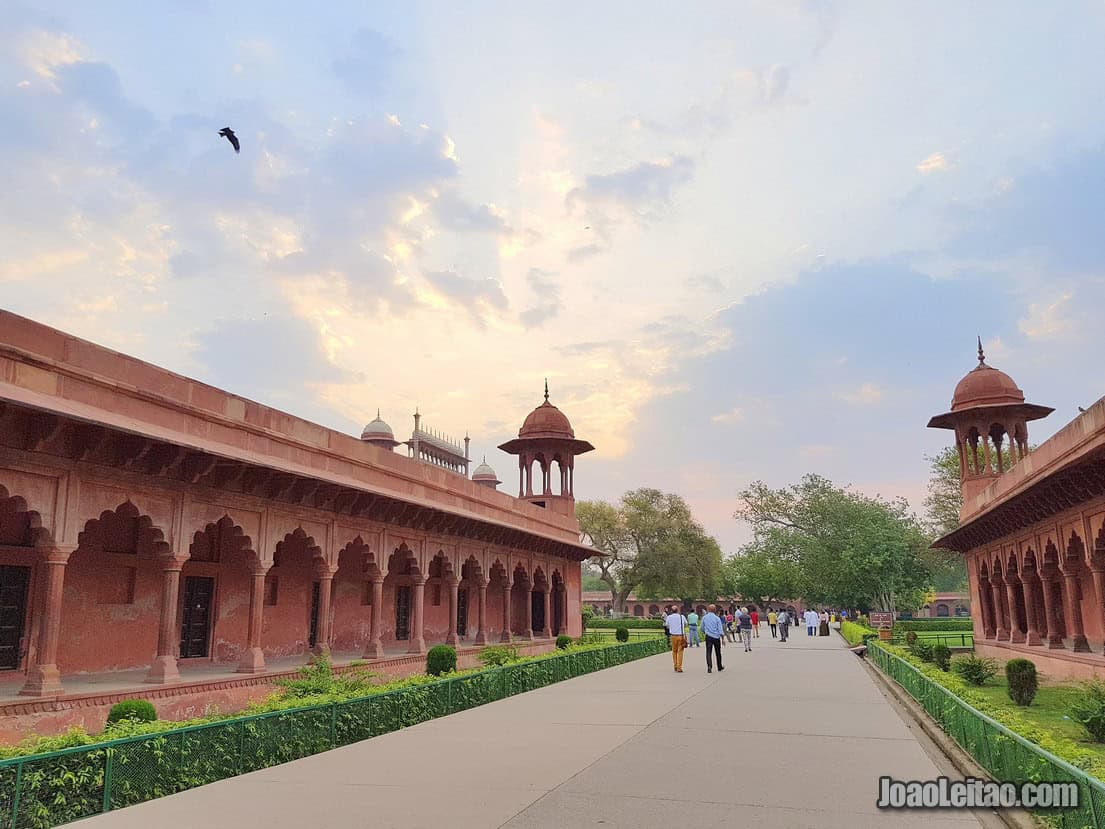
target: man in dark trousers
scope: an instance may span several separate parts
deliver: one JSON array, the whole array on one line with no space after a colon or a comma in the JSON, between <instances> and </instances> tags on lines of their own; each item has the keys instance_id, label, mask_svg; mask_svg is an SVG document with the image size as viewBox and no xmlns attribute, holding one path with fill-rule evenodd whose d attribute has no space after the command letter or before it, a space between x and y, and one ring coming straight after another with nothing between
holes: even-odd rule
<instances>
[{"instance_id":1,"label":"man in dark trousers","mask_svg":"<svg viewBox=\"0 0 1105 829\"><path fill-rule=\"evenodd\" d=\"M716 608L715 604L710 604L701 620L701 627L706 643L706 658L708 673L712 673L712 653L716 653L718 671L724 671L721 654L721 644L722 638L725 634L725 623L716 613Z\"/></svg>"}]
</instances>

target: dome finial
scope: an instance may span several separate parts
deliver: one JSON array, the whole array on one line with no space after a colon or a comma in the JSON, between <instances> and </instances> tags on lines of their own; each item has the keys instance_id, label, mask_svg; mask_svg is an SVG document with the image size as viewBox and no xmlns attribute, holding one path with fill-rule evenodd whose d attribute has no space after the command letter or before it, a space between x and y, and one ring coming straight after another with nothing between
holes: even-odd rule
<instances>
[{"instance_id":1,"label":"dome finial","mask_svg":"<svg viewBox=\"0 0 1105 829\"><path fill-rule=\"evenodd\" d=\"M982 344L980 334L978 337L978 357L980 366L985 364L985 357Z\"/></svg>"},{"instance_id":2,"label":"dome finial","mask_svg":"<svg viewBox=\"0 0 1105 829\"><path fill-rule=\"evenodd\" d=\"M549 400L549 394L548 381L545 377L544 397L544 401L547 403Z\"/></svg>"},{"instance_id":3,"label":"dome finial","mask_svg":"<svg viewBox=\"0 0 1105 829\"><path fill-rule=\"evenodd\" d=\"M380 419L381 417L381 411L379 407L378 408L377 415L377 419Z\"/></svg>"}]
</instances>

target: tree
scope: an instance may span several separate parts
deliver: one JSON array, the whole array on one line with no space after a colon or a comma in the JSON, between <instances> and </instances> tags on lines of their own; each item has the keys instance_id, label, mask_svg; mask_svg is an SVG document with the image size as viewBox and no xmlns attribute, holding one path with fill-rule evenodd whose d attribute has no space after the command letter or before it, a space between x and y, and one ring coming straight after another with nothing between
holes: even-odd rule
<instances>
[{"instance_id":1,"label":"tree","mask_svg":"<svg viewBox=\"0 0 1105 829\"><path fill-rule=\"evenodd\" d=\"M780 555L767 545L755 541L744 546L737 554L726 559L723 565L722 587L726 595L738 595L743 599L760 606L769 600L782 600L796 598L799 594L799 575L795 561Z\"/></svg>"},{"instance_id":2,"label":"tree","mask_svg":"<svg viewBox=\"0 0 1105 829\"><path fill-rule=\"evenodd\" d=\"M720 574L721 554L717 544L694 519L683 497L649 488L642 488L624 493L617 506L602 501L580 501L575 510L580 524L581 541L587 542L604 554L590 560L599 569L599 576L611 592L614 612L624 612L626 598L635 590L657 597L699 597L715 587Z\"/></svg>"},{"instance_id":3,"label":"tree","mask_svg":"<svg viewBox=\"0 0 1105 829\"><path fill-rule=\"evenodd\" d=\"M902 498L888 501L841 488L816 475L807 475L797 485L775 490L759 481L742 492L735 517L749 522L754 530L754 543L794 565L800 594L809 601L848 607L875 608L892 611L913 603L931 583L930 575L921 560L921 552L928 547L928 538Z\"/></svg>"},{"instance_id":4,"label":"tree","mask_svg":"<svg viewBox=\"0 0 1105 829\"><path fill-rule=\"evenodd\" d=\"M950 446L933 456L926 456L926 460L930 462L930 473L926 496L923 503L927 528L934 537L938 538L958 528L962 501L959 452L955 446Z\"/></svg>"}]
</instances>

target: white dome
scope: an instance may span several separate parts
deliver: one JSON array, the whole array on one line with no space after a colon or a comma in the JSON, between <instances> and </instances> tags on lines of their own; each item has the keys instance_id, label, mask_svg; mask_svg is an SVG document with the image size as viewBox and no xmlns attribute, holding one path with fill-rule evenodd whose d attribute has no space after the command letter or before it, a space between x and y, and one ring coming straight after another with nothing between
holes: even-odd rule
<instances>
[{"instance_id":1,"label":"white dome","mask_svg":"<svg viewBox=\"0 0 1105 829\"><path fill-rule=\"evenodd\" d=\"M392 429L386 422L381 419L379 409L376 418L365 426L361 436L361 440L383 440L394 441L394 434Z\"/></svg>"},{"instance_id":2,"label":"white dome","mask_svg":"<svg viewBox=\"0 0 1105 829\"><path fill-rule=\"evenodd\" d=\"M480 478L487 479L497 479L495 471L484 461L474 469L472 476L473 480Z\"/></svg>"}]
</instances>

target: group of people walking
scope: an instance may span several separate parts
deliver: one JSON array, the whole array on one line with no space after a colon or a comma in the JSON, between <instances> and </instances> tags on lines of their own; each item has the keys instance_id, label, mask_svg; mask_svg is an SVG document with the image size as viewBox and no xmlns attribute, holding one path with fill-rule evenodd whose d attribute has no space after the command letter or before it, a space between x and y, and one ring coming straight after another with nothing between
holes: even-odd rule
<instances>
[{"instance_id":1,"label":"group of people walking","mask_svg":"<svg viewBox=\"0 0 1105 829\"><path fill-rule=\"evenodd\" d=\"M746 607L723 608L711 603L702 616L693 610L684 614L678 604L665 609L664 630L670 641L674 670L683 673L683 653L686 648L706 646L707 673L712 673L715 660L719 671L724 671L720 649L724 643L743 644L745 653L752 651L752 641L760 635L761 614L755 609L750 610ZM845 612L807 610L801 614L784 608L766 611L766 619L772 638L787 643L791 626L805 624L808 636L830 636L830 624L847 617Z\"/></svg>"}]
</instances>

